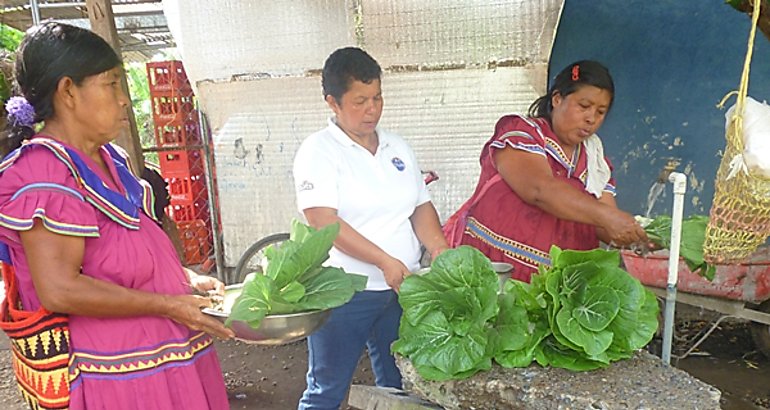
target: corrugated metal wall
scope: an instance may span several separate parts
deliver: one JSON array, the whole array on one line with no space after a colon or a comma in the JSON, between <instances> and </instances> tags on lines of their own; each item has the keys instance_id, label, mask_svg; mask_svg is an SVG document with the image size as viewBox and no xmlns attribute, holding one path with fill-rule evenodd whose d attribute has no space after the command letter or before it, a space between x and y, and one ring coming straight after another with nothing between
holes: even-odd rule
<instances>
[{"instance_id":1,"label":"corrugated metal wall","mask_svg":"<svg viewBox=\"0 0 770 410\"><path fill-rule=\"evenodd\" d=\"M535 97L544 91L549 54L563 0L501 0L497 1L425 0L380 1L356 0L307 0L284 2L215 0L191 7L180 7L171 0L163 2L188 73L198 89L198 95L211 124L214 138L226 265L233 266L247 246L263 236L288 229L290 219L300 215L295 209L291 169L294 152L304 137L325 126L330 111L322 100L319 72L327 55L339 46L360 45L369 51L384 68L383 89L385 105L381 126L404 136L413 146L423 169L436 170L442 178L429 189L444 219L472 192L478 173L477 159L481 146L491 134L495 122L502 114L524 111Z\"/></svg>"}]
</instances>

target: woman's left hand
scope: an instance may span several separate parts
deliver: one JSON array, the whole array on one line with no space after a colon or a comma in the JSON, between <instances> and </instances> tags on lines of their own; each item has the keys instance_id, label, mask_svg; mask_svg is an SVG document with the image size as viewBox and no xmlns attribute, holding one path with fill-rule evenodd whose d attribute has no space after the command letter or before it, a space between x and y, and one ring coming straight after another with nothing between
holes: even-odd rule
<instances>
[{"instance_id":1,"label":"woman's left hand","mask_svg":"<svg viewBox=\"0 0 770 410\"><path fill-rule=\"evenodd\" d=\"M216 278L209 276L192 273L190 276L190 284L193 290L199 294L211 296L211 295L224 296L225 288L224 284Z\"/></svg>"}]
</instances>

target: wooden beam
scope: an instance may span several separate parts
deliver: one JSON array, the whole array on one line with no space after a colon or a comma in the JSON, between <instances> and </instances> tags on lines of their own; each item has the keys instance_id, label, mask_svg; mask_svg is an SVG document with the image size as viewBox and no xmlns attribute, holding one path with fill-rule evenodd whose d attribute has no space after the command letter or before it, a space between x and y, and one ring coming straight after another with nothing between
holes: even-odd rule
<instances>
[{"instance_id":1,"label":"wooden beam","mask_svg":"<svg viewBox=\"0 0 770 410\"><path fill-rule=\"evenodd\" d=\"M120 57L121 54L120 44L115 23L111 0L86 0L86 4L92 31L96 33L106 40L113 48ZM144 160L142 150L132 106L130 104L127 109L130 127L119 135L116 140L117 144L123 148L128 152L133 168L137 175L140 175L144 167ZM121 83L126 95L130 97L126 76L122 74Z\"/></svg>"},{"instance_id":2,"label":"wooden beam","mask_svg":"<svg viewBox=\"0 0 770 410\"><path fill-rule=\"evenodd\" d=\"M769 41L770 39L770 8L767 0L760 2L761 6L759 19L757 25L760 30ZM753 10L753 2L748 0L729 0L726 2L736 9L747 14L751 20Z\"/></svg>"}]
</instances>

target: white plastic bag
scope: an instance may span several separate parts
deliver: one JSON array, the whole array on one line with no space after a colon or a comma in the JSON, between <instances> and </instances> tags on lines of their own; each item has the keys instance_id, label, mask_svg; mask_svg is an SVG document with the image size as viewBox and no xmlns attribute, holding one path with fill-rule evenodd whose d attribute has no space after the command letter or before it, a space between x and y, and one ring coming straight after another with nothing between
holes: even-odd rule
<instances>
[{"instance_id":1,"label":"white plastic bag","mask_svg":"<svg viewBox=\"0 0 770 410\"><path fill-rule=\"evenodd\" d=\"M744 146L743 157L743 161L749 172L754 175L770 178L770 105L763 102L761 103L747 96L743 120ZM726 114L726 120L728 125L735 107L733 105Z\"/></svg>"}]
</instances>

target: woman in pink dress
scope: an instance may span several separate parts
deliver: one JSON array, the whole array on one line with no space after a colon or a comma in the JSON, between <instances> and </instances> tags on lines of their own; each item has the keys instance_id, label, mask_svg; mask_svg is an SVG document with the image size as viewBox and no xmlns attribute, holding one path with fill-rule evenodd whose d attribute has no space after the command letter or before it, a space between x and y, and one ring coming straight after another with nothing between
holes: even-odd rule
<instances>
[{"instance_id":1,"label":"woman in pink dress","mask_svg":"<svg viewBox=\"0 0 770 410\"><path fill-rule=\"evenodd\" d=\"M496 125L494 135L485 145L480 156L481 172L475 195L481 196L468 214L467 224L461 242L478 248L493 261L513 263L512 277L527 282L539 265L549 265L549 250L553 244L563 249L586 250L597 248L601 241L619 246L648 241L644 231L631 215L618 209L615 200L615 183L611 176L611 165L604 155L601 142L596 134L611 107L614 95L614 85L608 70L597 61L579 61L568 66L557 75L548 93L535 101L530 108L529 116L511 115L502 117Z\"/></svg>"},{"instance_id":2,"label":"woman in pink dress","mask_svg":"<svg viewBox=\"0 0 770 410\"><path fill-rule=\"evenodd\" d=\"M110 143L127 125L128 100L121 87L121 62L108 43L90 31L58 23L46 23L29 31L19 47L15 74L23 98L15 97L8 105L11 141L22 146L9 154L0 166L0 239L7 247L6 264L12 264L16 274L3 270L11 291L3 308L3 328L11 336L16 374L23 396L34 408L109 409L225 409L229 407L220 366L209 335L230 339L232 332L199 310L211 304L208 298L192 295L192 290L222 292L224 286L216 279L197 275L183 268L166 234L156 225L149 185L130 173L124 152ZM46 318L28 323L24 334L12 319L31 316ZM32 127L41 120L45 125L35 134ZM57 328L40 330L41 323ZM56 369L62 361L69 366Z\"/></svg>"}]
</instances>

